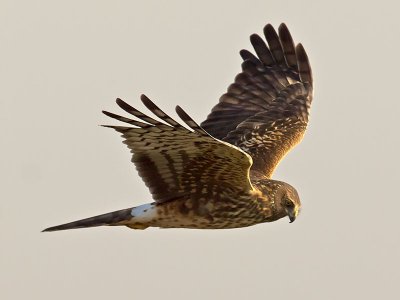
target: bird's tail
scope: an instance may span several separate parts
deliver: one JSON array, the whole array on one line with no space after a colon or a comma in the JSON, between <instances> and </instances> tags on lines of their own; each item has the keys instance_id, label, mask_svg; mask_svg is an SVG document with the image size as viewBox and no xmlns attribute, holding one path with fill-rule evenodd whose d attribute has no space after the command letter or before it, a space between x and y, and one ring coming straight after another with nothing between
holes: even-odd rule
<instances>
[{"instance_id":1,"label":"bird's tail","mask_svg":"<svg viewBox=\"0 0 400 300\"><path fill-rule=\"evenodd\" d=\"M104 214L88 218L72 222L44 229L42 232L47 232L63 230L82 228L102 226L105 225L113 226L114 225L127 225L133 217L131 213L133 208L128 208Z\"/></svg>"}]
</instances>

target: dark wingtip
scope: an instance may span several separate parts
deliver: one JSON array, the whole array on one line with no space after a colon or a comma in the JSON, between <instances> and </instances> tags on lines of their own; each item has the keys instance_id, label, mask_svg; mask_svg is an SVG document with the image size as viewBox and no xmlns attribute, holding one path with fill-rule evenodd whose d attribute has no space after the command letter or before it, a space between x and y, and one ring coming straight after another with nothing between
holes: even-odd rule
<instances>
[{"instance_id":1,"label":"dark wingtip","mask_svg":"<svg viewBox=\"0 0 400 300\"><path fill-rule=\"evenodd\" d=\"M175 108L175 110L178 115L183 114L181 115L186 115L186 112L178 105L176 105Z\"/></svg>"},{"instance_id":2,"label":"dark wingtip","mask_svg":"<svg viewBox=\"0 0 400 300\"><path fill-rule=\"evenodd\" d=\"M116 102L119 106L124 103L126 103L120 98L116 98L115 102L116 100Z\"/></svg>"},{"instance_id":3,"label":"dark wingtip","mask_svg":"<svg viewBox=\"0 0 400 300\"><path fill-rule=\"evenodd\" d=\"M142 102L149 110L153 112L154 110L158 109L160 110L157 105L144 94L143 93L140 97L140 98Z\"/></svg>"},{"instance_id":4,"label":"dark wingtip","mask_svg":"<svg viewBox=\"0 0 400 300\"><path fill-rule=\"evenodd\" d=\"M265 33L266 32L269 32L274 31L275 33L275 30L273 26L269 23L265 25L263 29Z\"/></svg>"},{"instance_id":5,"label":"dark wingtip","mask_svg":"<svg viewBox=\"0 0 400 300\"><path fill-rule=\"evenodd\" d=\"M113 117L114 114L110 112L103 110L102 109L102 113L107 116L109 117Z\"/></svg>"},{"instance_id":6,"label":"dark wingtip","mask_svg":"<svg viewBox=\"0 0 400 300\"><path fill-rule=\"evenodd\" d=\"M291 41L289 42L293 43L293 40L289 30L287 26L283 23L279 26L278 30L279 36L281 40L281 42L287 41Z\"/></svg>"},{"instance_id":7,"label":"dark wingtip","mask_svg":"<svg viewBox=\"0 0 400 300\"><path fill-rule=\"evenodd\" d=\"M146 103L151 102L152 102L145 94L141 94L140 98L143 103L148 102Z\"/></svg>"},{"instance_id":8,"label":"dark wingtip","mask_svg":"<svg viewBox=\"0 0 400 300\"><path fill-rule=\"evenodd\" d=\"M253 34L251 35L250 36L250 41L254 48L257 50L257 48L265 48L266 46L264 42L261 37L257 34Z\"/></svg>"},{"instance_id":9,"label":"dark wingtip","mask_svg":"<svg viewBox=\"0 0 400 300\"><path fill-rule=\"evenodd\" d=\"M253 75L257 73L257 66L252 60L248 59L241 63L242 69L244 71L246 71Z\"/></svg>"},{"instance_id":10,"label":"dark wingtip","mask_svg":"<svg viewBox=\"0 0 400 300\"><path fill-rule=\"evenodd\" d=\"M188 122L192 122L196 125L198 126L186 112L178 105L175 108L175 110L179 117L190 127L191 127L194 125L192 124L189 125Z\"/></svg>"},{"instance_id":11,"label":"dark wingtip","mask_svg":"<svg viewBox=\"0 0 400 300\"><path fill-rule=\"evenodd\" d=\"M287 25L283 22L279 25L278 30L280 30L289 31Z\"/></svg>"},{"instance_id":12,"label":"dark wingtip","mask_svg":"<svg viewBox=\"0 0 400 300\"><path fill-rule=\"evenodd\" d=\"M249 58L249 53L251 52L247 51L249 50L243 49L239 51L239 53L243 60L245 60Z\"/></svg>"},{"instance_id":13,"label":"dark wingtip","mask_svg":"<svg viewBox=\"0 0 400 300\"><path fill-rule=\"evenodd\" d=\"M249 51L244 49L241 49L239 53L243 61L248 60L249 60L258 65L262 64L261 63L258 58Z\"/></svg>"},{"instance_id":14,"label":"dark wingtip","mask_svg":"<svg viewBox=\"0 0 400 300\"><path fill-rule=\"evenodd\" d=\"M118 98L117 97L116 102L117 104L120 108L129 113L131 113L132 110L136 110L134 108L124 101L122 99Z\"/></svg>"},{"instance_id":15,"label":"dark wingtip","mask_svg":"<svg viewBox=\"0 0 400 300\"><path fill-rule=\"evenodd\" d=\"M313 82L312 71L308 57L308 56L302 44L300 42L296 47L296 54L298 62L299 69L299 73L301 81L306 82L312 83Z\"/></svg>"},{"instance_id":16,"label":"dark wingtip","mask_svg":"<svg viewBox=\"0 0 400 300\"><path fill-rule=\"evenodd\" d=\"M257 41L261 38L260 37L258 34L254 33L250 35L250 40L251 42L256 41Z\"/></svg>"},{"instance_id":17,"label":"dark wingtip","mask_svg":"<svg viewBox=\"0 0 400 300\"><path fill-rule=\"evenodd\" d=\"M192 129L200 134L205 136L209 136L209 134L198 124L178 105L175 108L175 110L179 117Z\"/></svg>"}]
</instances>

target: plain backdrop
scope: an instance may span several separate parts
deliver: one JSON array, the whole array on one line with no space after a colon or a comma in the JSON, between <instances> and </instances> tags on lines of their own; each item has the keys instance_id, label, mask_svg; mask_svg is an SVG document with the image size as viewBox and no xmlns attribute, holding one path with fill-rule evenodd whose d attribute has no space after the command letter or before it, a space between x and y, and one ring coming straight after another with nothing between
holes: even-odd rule
<instances>
[{"instance_id":1,"label":"plain backdrop","mask_svg":"<svg viewBox=\"0 0 400 300\"><path fill-rule=\"evenodd\" d=\"M166 1L1 1L0 6L0 128L0 299L347 299L396 299L399 295L400 262L399 133L399 86L400 20L396 1ZM240 70L239 49L251 47L248 38L254 32L261 33L264 25L269 22L276 26L285 21L296 42L302 42L309 55L315 79L315 94L308 131L303 142L283 160L273 177L288 182L298 188L303 204L302 213L294 224L289 224L287 219L242 229L205 231L180 229L133 231L124 227L112 228L107 227L51 233L39 233L46 227L151 201L150 194L130 162L130 155L117 133L97 125L117 123L101 114L102 109L121 113L114 101L117 96L142 110L139 95L143 92L174 117L174 106L179 103L195 120L201 122Z\"/></svg>"}]
</instances>

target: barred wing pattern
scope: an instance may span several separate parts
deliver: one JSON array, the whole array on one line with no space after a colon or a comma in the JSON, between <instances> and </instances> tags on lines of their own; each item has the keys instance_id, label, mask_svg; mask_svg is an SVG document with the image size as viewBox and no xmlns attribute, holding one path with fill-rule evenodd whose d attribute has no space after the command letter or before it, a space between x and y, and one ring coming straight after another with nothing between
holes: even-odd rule
<instances>
[{"instance_id":1,"label":"barred wing pattern","mask_svg":"<svg viewBox=\"0 0 400 300\"><path fill-rule=\"evenodd\" d=\"M165 123L160 122L144 114L118 98L116 103L125 111L141 120L139 121L123 117L109 112L102 111L108 116L136 127L112 126L104 125L121 133L125 140L124 142L133 153L132 160L142 178L152 194L155 201L160 203L190 196L198 193L211 195L222 187L230 187L238 191L248 192L253 189L249 179L249 170L252 163L251 157L240 149L225 142L213 138L190 118L178 105L175 110L179 116L193 131L187 129L168 116L149 99L142 94L141 100L148 109Z\"/></svg>"},{"instance_id":2,"label":"barred wing pattern","mask_svg":"<svg viewBox=\"0 0 400 300\"><path fill-rule=\"evenodd\" d=\"M265 177L270 178L276 166L286 153L302 139L308 122L308 116L312 98L312 76L311 69L306 52L301 44L295 46L292 38L285 24L281 24L277 34L274 28L269 24L264 27L264 33L268 46L260 36L253 34L250 38L252 44L258 57L244 49L240 53L244 60L241 73L237 75L233 84L229 86L228 91L221 97L219 102L201 125L208 133L217 138L239 147L252 156L254 164L251 169L251 175L255 177Z\"/></svg>"}]
</instances>

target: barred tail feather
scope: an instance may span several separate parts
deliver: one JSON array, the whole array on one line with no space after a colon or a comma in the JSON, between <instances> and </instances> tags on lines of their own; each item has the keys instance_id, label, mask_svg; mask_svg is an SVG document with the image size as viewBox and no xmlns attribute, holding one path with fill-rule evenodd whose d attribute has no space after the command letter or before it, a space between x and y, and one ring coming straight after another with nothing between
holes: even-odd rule
<instances>
[{"instance_id":1,"label":"barred tail feather","mask_svg":"<svg viewBox=\"0 0 400 300\"><path fill-rule=\"evenodd\" d=\"M47 232L64 230L73 229L93 227L108 225L108 226L119 225L126 225L132 218L132 208L128 208L104 214L88 218L72 222L44 229L42 232Z\"/></svg>"}]
</instances>

